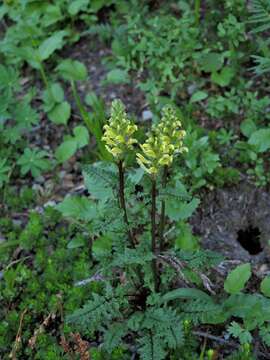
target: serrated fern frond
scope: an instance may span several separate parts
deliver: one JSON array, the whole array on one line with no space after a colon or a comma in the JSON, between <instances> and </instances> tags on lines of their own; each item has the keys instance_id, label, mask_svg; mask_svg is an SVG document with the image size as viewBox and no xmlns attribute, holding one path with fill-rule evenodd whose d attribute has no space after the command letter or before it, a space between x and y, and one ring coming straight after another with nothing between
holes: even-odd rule
<instances>
[{"instance_id":1,"label":"serrated fern frond","mask_svg":"<svg viewBox=\"0 0 270 360\"><path fill-rule=\"evenodd\" d=\"M159 336L152 334L154 333L150 330L149 330L147 335L146 335L139 340L140 347L139 351L142 360L164 360L166 357L166 353L161 345L160 338Z\"/></svg>"},{"instance_id":2,"label":"serrated fern frond","mask_svg":"<svg viewBox=\"0 0 270 360\"><path fill-rule=\"evenodd\" d=\"M261 75L270 71L270 59L269 57L255 56L255 55L251 57L254 59L256 65L251 69L257 73L255 74Z\"/></svg>"},{"instance_id":3,"label":"serrated fern frond","mask_svg":"<svg viewBox=\"0 0 270 360\"><path fill-rule=\"evenodd\" d=\"M112 321L112 319L117 318L117 317L121 318L121 314L119 310L119 302L114 298L107 298L98 294L94 293L93 296L93 300L88 301L82 308L77 310L71 315L67 317L67 323L71 323L81 330L86 331L91 334L98 330L103 326Z\"/></svg>"},{"instance_id":4,"label":"serrated fern frond","mask_svg":"<svg viewBox=\"0 0 270 360\"><path fill-rule=\"evenodd\" d=\"M226 320L226 314L224 311L223 306L216 304L210 297L209 300L198 299L181 305L181 308L184 313L186 319L191 320L195 324L205 323L212 324L217 324L222 322Z\"/></svg>"},{"instance_id":5,"label":"serrated fern frond","mask_svg":"<svg viewBox=\"0 0 270 360\"><path fill-rule=\"evenodd\" d=\"M252 33L257 33L265 31L269 29L270 29L270 1L268 0L252 0L251 3L250 11L252 15L251 16L249 22L259 24L259 25L252 30Z\"/></svg>"}]
</instances>

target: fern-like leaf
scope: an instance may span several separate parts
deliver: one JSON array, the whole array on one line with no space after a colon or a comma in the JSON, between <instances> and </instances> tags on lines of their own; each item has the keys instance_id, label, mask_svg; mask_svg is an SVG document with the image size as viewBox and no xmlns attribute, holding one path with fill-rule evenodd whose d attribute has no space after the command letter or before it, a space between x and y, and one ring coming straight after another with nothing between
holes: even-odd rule
<instances>
[{"instance_id":1,"label":"fern-like leaf","mask_svg":"<svg viewBox=\"0 0 270 360\"><path fill-rule=\"evenodd\" d=\"M139 340L140 347L139 351L142 360L164 360L166 357L166 353L161 345L160 338L159 336L153 334L151 330L149 330L147 335L143 337Z\"/></svg>"},{"instance_id":2,"label":"fern-like leaf","mask_svg":"<svg viewBox=\"0 0 270 360\"><path fill-rule=\"evenodd\" d=\"M252 23L260 24L252 30L253 33L257 33L265 31L269 29L270 29L270 1L268 0L252 0L251 3L250 11L252 15L251 16L249 22Z\"/></svg>"},{"instance_id":3,"label":"fern-like leaf","mask_svg":"<svg viewBox=\"0 0 270 360\"><path fill-rule=\"evenodd\" d=\"M93 295L93 300L87 302L82 308L77 310L71 315L67 317L67 323L71 323L81 330L88 333L92 334L96 331L101 329L101 327L105 325L110 323L113 319L118 317L121 318L121 314L119 311L119 302L114 298L106 298L95 293Z\"/></svg>"},{"instance_id":4,"label":"fern-like leaf","mask_svg":"<svg viewBox=\"0 0 270 360\"><path fill-rule=\"evenodd\" d=\"M91 195L95 198L104 202L115 197L113 190L117 190L117 171L116 167L110 164L103 162L99 162L94 164L85 166L83 168L83 174L86 187Z\"/></svg>"}]
</instances>

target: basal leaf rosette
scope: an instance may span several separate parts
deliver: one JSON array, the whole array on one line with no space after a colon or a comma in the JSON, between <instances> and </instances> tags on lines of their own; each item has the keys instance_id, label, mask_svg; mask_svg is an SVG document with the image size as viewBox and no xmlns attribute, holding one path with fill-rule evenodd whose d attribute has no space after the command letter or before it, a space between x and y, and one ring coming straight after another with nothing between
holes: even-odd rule
<instances>
[{"instance_id":1,"label":"basal leaf rosette","mask_svg":"<svg viewBox=\"0 0 270 360\"><path fill-rule=\"evenodd\" d=\"M128 151L133 149L133 145L138 142L132 135L137 131L137 127L132 121L128 119L123 103L119 100L114 100L112 104L111 111L111 116L109 120L109 123L104 126L104 134L102 138L105 143L106 148L113 156L117 161L123 161L126 153Z\"/></svg>"},{"instance_id":2,"label":"basal leaf rosette","mask_svg":"<svg viewBox=\"0 0 270 360\"><path fill-rule=\"evenodd\" d=\"M177 154L187 152L188 150L183 144L183 140L186 134L186 133L182 128L181 122L174 109L167 105L163 110L163 115L159 124L152 127L151 133L146 141L143 145L140 145L142 153L137 153L137 163L148 173L154 177L159 173L159 170L165 166L169 167L172 165L174 158Z\"/></svg>"}]
</instances>

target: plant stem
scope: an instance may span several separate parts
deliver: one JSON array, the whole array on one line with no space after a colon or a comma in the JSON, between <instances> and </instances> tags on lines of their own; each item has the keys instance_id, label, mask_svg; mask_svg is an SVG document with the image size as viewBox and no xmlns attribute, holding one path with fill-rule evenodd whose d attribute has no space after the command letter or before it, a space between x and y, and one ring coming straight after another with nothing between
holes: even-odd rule
<instances>
[{"instance_id":1,"label":"plant stem","mask_svg":"<svg viewBox=\"0 0 270 360\"><path fill-rule=\"evenodd\" d=\"M165 200L162 200L161 209L161 216L159 229L160 247L160 251L161 253L164 249L164 237L165 219ZM164 189L166 187L168 171L168 166L164 166L162 180L162 188Z\"/></svg>"},{"instance_id":2,"label":"plant stem","mask_svg":"<svg viewBox=\"0 0 270 360\"><path fill-rule=\"evenodd\" d=\"M87 127L90 134L93 134L96 140L98 148L99 149L102 160L110 160L111 158L104 145L104 144L101 139L102 135L102 130L99 124L95 124L90 117L81 100L79 95L74 81L71 81L71 86L73 95L81 116Z\"/></svg>"},{"instance_id":3,"label":"plant stem","mask_svg":"<svg viewBox=\"0 0 270 360\"><path fill-rule=\"evenodd\" d=\"M198 27L200 20L200 12L201 4L201 0L195 0L195 5L194 9L195 15L195 23Z\"/></svg>"},{"instance_id":4,"label":"plant stem","mask_svg":"<svg viewBox=\"0 0 270 360\"><path fill-rule=\"evenodd\" d=\"M41 61L39 62L40 68L40 72L42 80L47 90L49 90L49 83L44 67Z\"/></svg>"},{"instance_id":5,"label":"plant stem","mask_svg":"<svg viewBox=\"0 0 270 360\"><path fill-rule=\"evenodd\" d=\"M127 214L126 204L125 197L125 192L124 173L123 162L121 159L118 164L119 182L119 195L120 205L123 211L124 215L123 214L124 221L127 227L128 237L132 248L135 248L135 245L133 237L130 229L129 222Z\"/></svg>"},{"instance_id":6,"label":"plant stem","mask_svg":"<svg viewBox=\"0 0 270 360\"><path fill-rule=\"evenodd\" d=\"M152 178L151 202L152 206L151 207L151 235L152 241L151 246L153 255L155 256L156 254L156 197L157 193L156 188L156 180ZM155 291L158 291L158 287L159 283L158 275L157 262L155 258L152 261L152 266L154 281L155 287Z\"/></svg>"}]
</instances>

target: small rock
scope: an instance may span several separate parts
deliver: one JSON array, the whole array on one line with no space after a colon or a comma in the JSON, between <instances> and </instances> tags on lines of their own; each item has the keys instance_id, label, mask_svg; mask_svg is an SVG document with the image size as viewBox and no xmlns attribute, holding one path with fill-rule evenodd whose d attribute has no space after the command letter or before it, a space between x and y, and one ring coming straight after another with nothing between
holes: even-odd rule
<instances>
[{"instance_id":1,"label":"small rock","mask_svg":"<svg viewBox=\"0 0 270 360\"><path fill-rule=\"evenodd\" d=\"M5 239L0 233L0 244L6 241L6 237Z\"/></svg>"},{"instance_id":2,"label":"small rock","mask_svg":"<svg viewBox=\"0 0 270 360\"><path fill-rule=\"evenodd\" d=\"M195 92L197 88L196 84L192 84L188 86L187 89L188 94L191 95Z\"/></svg>"},{"instance_id":3,"label":"small rock","mask_svg":"<svg viewBox=\"0 0 270 360\"><path fill-rule=\"evenodd\" d=\"M49 201L44 204L44 208L49 207L54 207L56 204L56 202L52 200Z\"/></svg>"},{"instance_id":4,"label":"small rock","mask_svg":"<svg viewBox=\"0 0 270 360\"><path fill-rule=\"evenodd\" d=\"M66 171L63 170L59 172L59 178L62 179L66 176Z\"/></svg>"},{"instance_id":5,"label":"small rock","mask_svg":"<svg viewBox=\"0 0 270 360\"><path fill-rule=\"evenodd\" d=\"M35 180L37 183L42 184L46 181L45 180L44 176L40 175L41 176L38 176Z\"/></svg>"},{"instance_id":6,"label":"small rock","mask_svg":"<svg viewBox=\"0 0 270 360\"><path fill-rule=\"evenodd\" d=\"M110 98L113 99L115 99L117 97L116 93L112 92L110 94Z\"/></svg>"},{"instance_id":7,"label":"small rock","mask_svg":"<svg viewBox=\"0 0 270 360\"><path fill-rule=\"evenodd\" d=\"M145 121L151 120L153 118L153 114L150 110L146 110L142 112L142 120Z\"/></svg>"},{"instance_id":8,"label":"small rock","mask_svg":"<svg viewBox=\"0 0 270 360\"><path fill-rule=\"evenodd\" d=\"M18 219L12 219L12 222L14 226L19 227L22 225L22 221Z\"/></svg>"}]
</instances>

